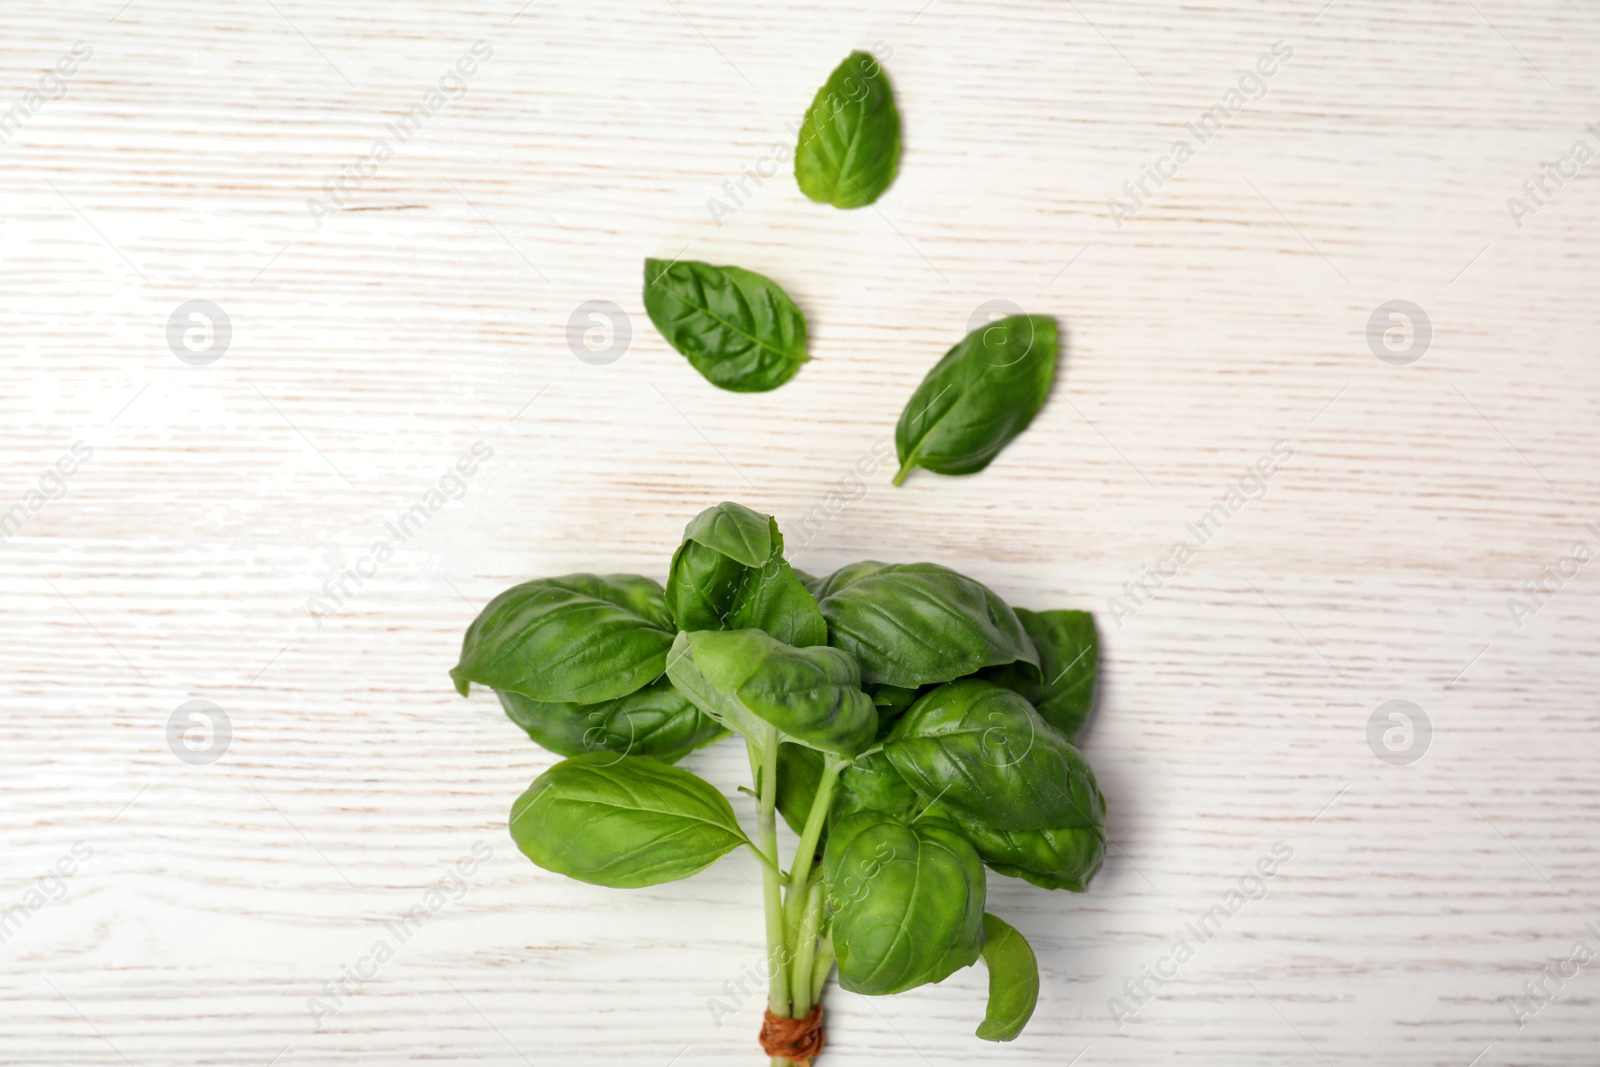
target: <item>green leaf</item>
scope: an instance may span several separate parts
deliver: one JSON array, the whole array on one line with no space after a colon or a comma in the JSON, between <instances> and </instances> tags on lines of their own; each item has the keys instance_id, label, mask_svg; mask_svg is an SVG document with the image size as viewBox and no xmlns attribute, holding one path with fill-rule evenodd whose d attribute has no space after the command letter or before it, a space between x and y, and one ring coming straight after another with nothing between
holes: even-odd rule
<instances>
[{"instance_id":1,"label":"green leaf","mask_svg":"<svg viewBox=\"0 0 1600 1067\"><path fill-rule=\"evenodd\" d=\"M832 829L824 855L824 872L833 913L832 934L841 988L867 995L893 994L943 979L956 970L974 963L982 950L985 877L982 863L970 844L952 825L928 818L909 825L876 811L861 811L842 820Z\"/></svg>"},{"instance_id":2,"label":"green leaf","mask_svg":"<svg viewBox=\"0 0 1600 1067\"><path fill-rule=\"evenodd\" d=\"M973 330L941 359L922 381L902 412L896 431L896 449L901 466L893 482L899 486L911 469L918 467L948 475L970 474L984 469L1004 447L1027 427L1044 403L1054 377L1057 359L1057 326L1052 316L1011 316Z\"/></svg>"},{"instance_id":3,"label":"green leaf","mask_svg":"<svg viewBox=\"0 0 1600 1067\"><path fill-rule=\"evenodd\" d=\"M1036 647L1040 660L1037 672L1030 666L1015 664L989 669L983 676L1026 697L1045 720L1071 742L1076 743L1094 705L1097 675L1098 639L1093 616L1089 612L1068 610L1034 612L1018 608L1016 613Z\"/></svg>"},{"instance_id":4,"label":"green leaf","mask_svg":"<svg viewBox=\"0 0 1600 1067\"><path fill-rule=\"evenodd\" d=\"M714 719L758 744L772 726L779 730L780 738L849 757L872 741L877 719L870 699L860 689L859 667L847 653L825 646L800 648L784 644L758 628L729 631L680 632L668 657L667 672L674 685Z\"/></svg>"},{"instance_id":5,"label":"green leaf","mask_svg":"<svg viewBox=\"0 0 1600 1067\"><path fill-rule=\"evenodd\" d=\"M733 502L724 502L699 512L687 525L684 532L684 540L698 543L748 567L759 568L767 563L775 547L782 549L781 541L772 518Z\"/></svg>"},{"instance_id":6,"label":"green leaf","mask_svg":"<svg viewBox=\"0 0 1600 1067\"><path fill-rule=\"evenodd\" d=\"M830 643L851 653L860 663L864 682L910 687L953 680L987 667L1019 661L1037 665L1038 656L1017 615L995 594L976 581L936 564L889 564L867 561L844 567L825 580L817 590L818 603L830 629Z\"/></svg>"},{"instance_id":7,"label":"green leaf","mask_svg":"<svg viewBox=\"0 0 1600 1067\"><path fill-rule=\"evenodd\" d=\"M803 646L827 644L827 628L814 597L794 574L783 557L783 538L774 519L727 501L701 513L686 528L685 539L673 557L665 596L679 629L687 631L760 628L784 643Z\"/></svg>"},{"instance_id":8,"label":"green leaf","mask_svg":"<svg viewBox=\"0 0 1600 1067\"><path fill-rule=\"evenodd\" d=\"M881 751L858 758L841 772L831 813L835 822L855 812L867 810L880 812L909 821L924 805L913 788L898 772Z\"/></svg>"},{"instance_id":9,"label":"green leaf","mask_svg":"<svg viewBox=\"0 0 1600 1067\"><path fill-rule=\"evenodd\" d=\"M794 743L781 743L778 751L776 807L790 828L798 835L802 834L817 792L826 761L820 750ZM756 784L759 792L759 779Z\"/></svg>"},{"instance_id":10,"label":"green leaf","mask_svg":"<svg viewBox=\"0 0 1600 1067\"><path fill-rule=\"evenodd\" d=\"M1001 830L1036 830L1104 825L1103 801L1090 768L1079 752L1043 721L1025 699L1010 690L980 679L966 679L939 687L917 701L893 729L882 750L902 776L930 803L937 803L961 819Z\"/></svg>"},{"instance_id":11,"label":"green leaf","mask_svg":"<svg viewBox=\"0 0 1600 1067\"><path fill-rule=\"evenodd\" d=\"M786 383L808 359L806 320L796 304L776 283L761 275L733 266L719 267L701 262L646 259L643 301L649 317L665 339L714 385L735 392L767 391Z\"/></svg>"},{"instance_id":12,"label":"green leaf","mask_svg":"<svg viewBox=\"0 0 1600 1067\"><path fill-rule=\"evenodd\" d=\"M877 684L863 687L873 699L879 718L877 740L886 737L893 724L915 701L920 694L920 689L884 684Z\"/></svg>"},{"instance_id":13,"label":"green leaf","mask_svg":"<svg viewBox=\"0 0 1600 1067\"><path fill-rule=\"evenodd\" d=\"M450 672L458 691L466 696L471 682L541 701L592 703L626 696L655 680L662 672L676 628L658 583L640 576L575 574L523 583L496 596L467 628L458 666Z\"/></svg>"},{"instance_id":14,"label":"green leaf","mask_svg":"<svg viewBox=\"0 0 1600 1067\"><path fill-rule=\"evenodd\" d=\"M1104 862L1105 840L1102 815L1089 826L1030 830L999 830L955 816L955 821L989 867L998 873L1022 879L1042 888L1084 892ZM1103 813L1103 799L1098 811Z\"/></svg>"},{"instance_id":15,"label":"green leaf","mask_svg":"<svg viewBox=\"0 0 1600 1067\"><path fill-rule=\"evenodd\" d=\"M888 78L871 54L857 50L840 63L816 94L804 117L795 154L795 177L802 192L811 200L847 209L873 204L887 189L896 175L900 151L900 118Z\"/></svg>"},{"instance_id":16,"label":"green leaf","mask_svg":"<svg viewBox=\"0 0 1600 1067\"><path fill-rule=\"evenodd\" d=\"M727 735L726 730L702 712L663 678L628 696L592 704L535 701L518 693L497 692L507 716L543 747L564 756L600 751L646 756L670 763Z\"/></svg>"},{"instance_id":17,"label":"green leaf","mask_svg":"<svg viewBox=\"0 0 1600 1067\"><path fill-rule=\"evenodd\" d=\"M1013 1040L1021 1034L1035 1010L1039 989L1039 977L1036 957L1024 937L1013 928L992 914L984 913L983 920L985 938L982 954L989 976L989 991L985 1018L975 1032L980 1039L1000 1042Z\"/></svg>"},{"instance_id":18,"label":"green leaf","mask_svg":"<svg viewBox=\"0 0 1600 1067\"><path fill-rule=\"evenodd\" d=\"M518 848L538 866L588 883L619 888L638 888L689 877L747 841L726 798L706 781L685 770L652 759L606 753L590 753L563 760L538 777L512 806L510 829Z\"/></svg>"}]
</instances>

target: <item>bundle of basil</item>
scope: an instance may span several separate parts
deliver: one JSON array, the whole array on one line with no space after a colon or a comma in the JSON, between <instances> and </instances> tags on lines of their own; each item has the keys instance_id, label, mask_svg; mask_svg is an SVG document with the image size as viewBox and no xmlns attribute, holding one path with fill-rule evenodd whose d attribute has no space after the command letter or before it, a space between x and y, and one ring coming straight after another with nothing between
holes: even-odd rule
<instances>
[{"instance_id":1,"label":"bundle of basil","mask_svg":"<svg viewBox=\"0 0 1600 1067\"><path fill-rule=\"evenodd\" d=\"M738 847L748 848L763 864L770 988L762 1045L775 1062L807 1062L821 1050L820 995L835 963L842 988L866 995L890 994L937 982L983 958L989 973L989 1001L978 1037L1004 1042L1020 1034L1037 1002L1038 974L1034 953L1020 934L985 909L986 869L1048 888L1083 892L1104 860L1104 799L1075 742L1094 701L1098 642L1088 612L1014 610L981 583L939 565L860 562L818 580L790 568L775 519L725 502L694 517L672 559L666 586L640 576L579 574L522 583L497 596L469 626L453 679L464 696L473 682L494 689L510 718L540 744L567 758L539 776L511 807L510 831L520 850L539 866L592 884L633 889L691 876ZM724 792L673 762L734 732L747 746L757 807L755 837L745 834ZM787 868L778 850L779 814L799 837Z\"/></svg>"},{"instance_id":2,"label":"bundle of basil","mask_svg":"<svg viewBox=\"0 0 1600 1067\"><path fill-rule=\"evenodd\" d=\"M901 467L893 482L899 486L913 467L951 475L979 472L1027 426L1043 405L1054 378L1058 349L1056 320L1047 316L1016 315L974 329L929 372L903 409L895 436ZM766 392L787 383L809 359L807 321L797 303L772 279L744 268L693 261L645 259L643 300L646 312L664 339L713 385L734 392ZM887 75L872 54L857 51L840 63L816 94L800 128L794 156L796 182L807 197L845 210L875 203L895 179L900 155L900 116Z\"/></svg>"}]
</instances>

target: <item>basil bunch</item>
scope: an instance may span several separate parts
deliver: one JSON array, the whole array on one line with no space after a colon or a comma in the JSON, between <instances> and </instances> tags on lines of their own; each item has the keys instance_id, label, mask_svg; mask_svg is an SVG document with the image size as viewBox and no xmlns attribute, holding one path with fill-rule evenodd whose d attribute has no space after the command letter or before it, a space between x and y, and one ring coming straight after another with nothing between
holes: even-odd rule
<instances>
[{"instance_id":1,"label":"basil bunch","mask_svg":"<svg viewBox=\"0 0 1600 1067\"><path fill-rule=\"evenodd\" d=\"M775 519L726 502L692 519L671 561L666 587L641 576L581 574L522 583L497 596L468 627L453 678L463 696L474 682L495 690L509 717L539 743L566 758L536 778L511 808L510 832L520 850L538 866L593 884L631 889L689 877L738 847L748 849L763 865L771 1016L819 1020L821 991L835 966L843 989L883 996L936 982L982 959L989 973L989 1001L978 1037L1005 1042L1019 1035L1035 1008L1039 982L1035 956L1021 934L985 909L989 872L1082 893L1104 861L1104 799L1075 741L1094 702L1098 650L1093 618L1085 612L1016 610L973 579L934 564L856 563L818 580L790 568ZM723 791L673 762L732 733L744 740L754 778L755 834L745 832ZM787 867L780 860L777 824L780 813L799 839Z\"/></svg>"}]
</instances>

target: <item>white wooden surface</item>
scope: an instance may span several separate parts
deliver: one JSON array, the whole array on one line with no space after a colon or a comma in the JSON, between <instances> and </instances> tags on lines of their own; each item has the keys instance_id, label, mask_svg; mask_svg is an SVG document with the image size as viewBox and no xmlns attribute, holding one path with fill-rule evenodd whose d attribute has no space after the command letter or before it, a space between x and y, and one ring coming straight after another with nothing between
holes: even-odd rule
<instances>
[{"instance_id":1,"label":"white wooden surface","mask_svg":"<svg viewBox=\"0 0 1600 1067\"><path fill-rule=\"evenodd\" d=\"M662 572L686 519L728 497L797 522L891 432L904 397L986 300L1059 314L1070 342L1059 387L1035 426L981 476L890 485L884 469L791 557L818 573L861 556L953 564L1020 604L1100 610L1280 440L1294 456L1133 618L1104 624L1104 697L1086 746L1109 800L1113 854L1089 895L1051 894L996 876L990 899L1039 949L1044 984L1035 1022L1014 1046L979 1043L983 972L883 1001L830 992L830 1064L1581 1064L1600 1042L1600 961L1579 972L1520 1030L1507 1003L1600 923L1594 571L1583 569L1519 629L1505 603L1600 519L1596 170L1584 169L1517 228L1505 202L1600 120L1600 10L1557 0L1347 0L1208 5L949 0L765 5L719 0L494 3L102 0L0 7L1 112L80 39L94 56L0 148L3 510L81 439L94 454L0 551L4 600L0 913L20 906L76 841L93 854L0 944L0 1062L20 1064L752 1064L756 1003L715 1026L707 1003L761 958L755 866L737 857L690 881L633 894L586 887L532 868L504 832L509 802L552 759L523 740L488 697L455 698L445 674L475 608L513 580L580 569ZM754 267L780 280L809 314L815 360L779 392L741 397L712 390L653 333L639 303L642 258L679 255ZM845 52L881 41L906 121L902 175L875 211L812 206L781 170L718 227L705 202L765 156ZM1281 39L1294 57L1121 229L1105 205ZM1119 1030L1106 1006L1279 840L1294 859ZM480 39L494 56L319 229L305 206ZM480 439L494 457L320 627L306 605ZM318 1029L308 1006L481 840L493 856ZM1367 317L1392 298L1422 305L1434 336L1420 362L1392 367L1368 348ZM1367 746L1368 716L1390 698L1421 705L1435 732L1423 759L1392 767ZM234 331L222 359L192 367L167 349L167 317L193 298L220 304ZM589 299L622 306L633 342L617 363L589 366L568 349L567 318ZM233 738L216 763L189 765L167 746L168 716L191 698L224 708ZM726 746L687 761L732 792L744 758Z\"/></svg>"}]
</instances>

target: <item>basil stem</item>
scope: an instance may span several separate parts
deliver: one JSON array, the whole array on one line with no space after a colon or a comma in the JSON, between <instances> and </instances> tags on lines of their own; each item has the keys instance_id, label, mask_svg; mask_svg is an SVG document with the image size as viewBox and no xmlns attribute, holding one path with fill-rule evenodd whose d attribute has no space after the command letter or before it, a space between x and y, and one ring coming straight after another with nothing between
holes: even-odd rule
<instances>
[{"instance_id":1,"label":"basil stem","mask_svg":"<svg viewBox=\"0 0 1600 1067\"><path fill-rule=\"evenodd\" d=\"M757 830L759 847L772 862L763 869L764 898L769 972L769 1008L776 1016L793 1017L788 982L787 953L782 905L782 888L777 867L779 859L776 829L776 814L778 733L776 727L768 727L759 748L751 741L751 757L753 765L758 761L762 772L757 776L759 795Z\"/></svg>"}]
</instances>

